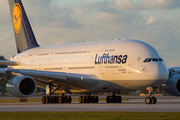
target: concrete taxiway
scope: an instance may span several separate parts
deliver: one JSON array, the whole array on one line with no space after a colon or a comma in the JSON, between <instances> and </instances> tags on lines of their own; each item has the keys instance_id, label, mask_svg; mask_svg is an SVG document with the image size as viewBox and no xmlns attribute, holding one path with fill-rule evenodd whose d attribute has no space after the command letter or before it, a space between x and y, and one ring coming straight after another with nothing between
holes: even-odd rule
<instances>
[{"instance_id":1,"label":"concrete taxiway","mask_svg":"<svg viewBox=\"0 0 180 120\"><path fill-rule=\"evenodd\" d=\"M45 112L66 111L120 111L145 112L180 112L180 99L158 99L158 103L156 104L152 104L148 105L144 103L144 99L129 99L131 100L124 101L121 103L113 103L108 104L104 101L100 101L99 103L91 104L93 103L85 104L81 104L77 102L73 102L70 104L51 104L33 103L4 103L0 104L0 112L37 112L35 111L41 112Z\"/></svg>"}]
</instances>

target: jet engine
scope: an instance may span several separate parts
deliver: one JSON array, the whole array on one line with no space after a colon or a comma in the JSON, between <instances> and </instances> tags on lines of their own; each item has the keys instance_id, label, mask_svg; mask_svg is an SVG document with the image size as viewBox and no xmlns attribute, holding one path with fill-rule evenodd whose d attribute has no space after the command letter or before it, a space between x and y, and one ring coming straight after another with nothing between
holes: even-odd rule
<instances>
[{"instance_id":1,"label":"jet engine","mask_svg":"<svg viewBox=\"0 0 180 120\"><path fill-rule=\"evenodd\" d=\"M9 93L13 96L22 98L24 97L28 97L32 96L36 91L37 87L35 80L32 77L24 75L20 75L16 76L10 79L6 85L7 92Z\"/></svg>"},{"instance_id":2,"label":"jet engine","mask_svg":"<svg viewBox=\"0 0 180 120\"><path fill-rule=\"evenodd\" d=\"M173 77L169 77L168 81L166 82L166 86L162 88L166 91L166 92L174 96L180 96L180 75L178 74L176 75L171 76Z\"/></svg>"}]
</instances>

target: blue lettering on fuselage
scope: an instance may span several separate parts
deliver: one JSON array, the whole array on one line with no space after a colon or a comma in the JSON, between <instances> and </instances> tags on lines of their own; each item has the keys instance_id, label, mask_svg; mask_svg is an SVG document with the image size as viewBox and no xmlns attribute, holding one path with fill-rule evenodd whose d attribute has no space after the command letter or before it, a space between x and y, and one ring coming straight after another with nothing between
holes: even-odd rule
<instances>
[{"instance_id":1,"label":"blue lettering on fuselage","mask_svg":"<svg viewBox=\"0 0 180 120\"><path fill-rule=\"evenodd\" d=\"M109 53L104 53L102 56L98 56L98 54L96 54L95 59L95 64L126 64L128 55L109 55Z\"/></svg>"}]
</instances>

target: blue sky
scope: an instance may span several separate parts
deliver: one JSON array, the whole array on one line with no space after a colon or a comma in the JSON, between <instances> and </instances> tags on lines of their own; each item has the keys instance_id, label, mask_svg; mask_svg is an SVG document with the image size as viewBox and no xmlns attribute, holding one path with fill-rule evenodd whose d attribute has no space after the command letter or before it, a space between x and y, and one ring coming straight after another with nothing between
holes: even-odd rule
<instances>
[{"instance_id":1,"label":"blue sky","mask_svg":"<svg viewBox=\"0 0 180 120\"><path fill-rule=\"evenodd\" d=\"M180 0L93 0L89 1L85 0L22 0L34 32L37 39L40 45L64 44L71 43L76 43L90 41L88 42L101 41L105 41L124 38L127 39L135 39L143 41L148 43L155 47L164 59L168 67L176 66L180 66L180 21ZM7 59L12 55L16 54L16 49L9 9L8 2L7 0L1 0L0 3L0 12L1 19L0 20L0 49L0 55L4 55Z\"/></svg>"}]
</instances>

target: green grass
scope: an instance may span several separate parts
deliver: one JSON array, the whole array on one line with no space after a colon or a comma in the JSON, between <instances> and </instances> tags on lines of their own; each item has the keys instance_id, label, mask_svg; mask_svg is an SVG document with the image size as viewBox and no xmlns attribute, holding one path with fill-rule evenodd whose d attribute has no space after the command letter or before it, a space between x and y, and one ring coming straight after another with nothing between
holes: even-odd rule
<instances>
[{"instance_id":1,"label":"green grass","mask_svg":"<svg viewBox=\"0 0 180 120\"><path fill-rule=\"evenodd\" d=\"M121 120L145 120L179 120L180 118L180 113L172 113L154 112L6 112L1 112L0 115L0 120Z\"/></svg>"}]
</instances>

